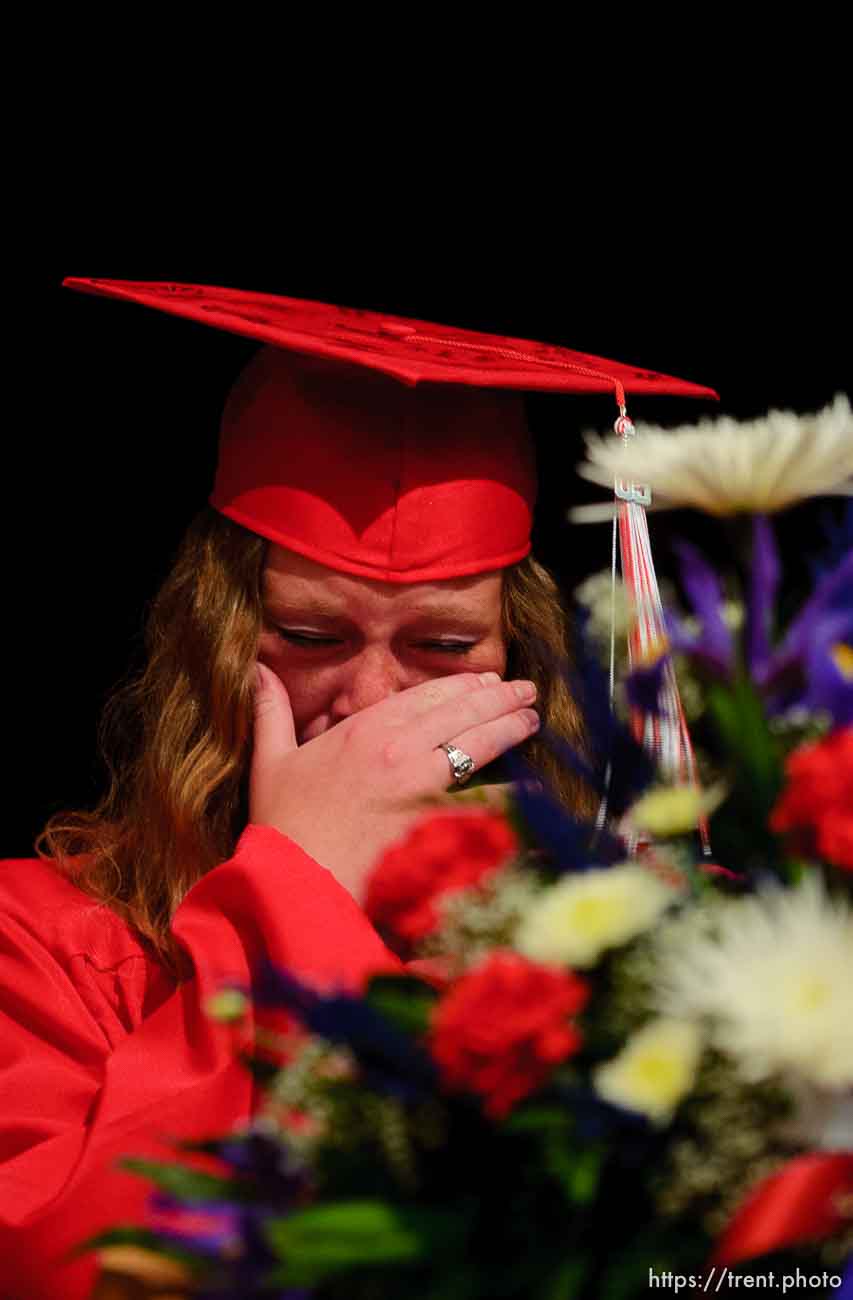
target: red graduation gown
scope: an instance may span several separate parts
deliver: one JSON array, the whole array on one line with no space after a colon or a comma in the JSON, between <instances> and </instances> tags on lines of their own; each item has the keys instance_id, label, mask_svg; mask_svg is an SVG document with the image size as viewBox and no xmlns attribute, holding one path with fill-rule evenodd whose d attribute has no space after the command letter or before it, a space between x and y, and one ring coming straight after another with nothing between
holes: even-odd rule
<instances>
[{"instance_id":1,"label":"red graduation gown","mask_svg":"<svg viewBox=\"0 0 853 1300\"><path fill-rule=\"evenodd\" d=\"M196 977L180 985L148 954L127 924L39 859L0 863L0 1297L4 1300L85 1300L97 1279L93 1255L69 1263L62 1257L74 1243L116 1222L143 1222L148 1186L143 1179L114 1167L127 1154L175 1160L168 1136L212 1136L249 1117L253 1082L235 1058L233 1032L211 1020L203 1006L223 977L247 981L264 954L319 987L358 988L368 972L402 969L346 889L297 846L269 826L248 826L231 859L212 870L191 889L174 916L173 930L194 961Z\"/></svg>"}]
</instances>

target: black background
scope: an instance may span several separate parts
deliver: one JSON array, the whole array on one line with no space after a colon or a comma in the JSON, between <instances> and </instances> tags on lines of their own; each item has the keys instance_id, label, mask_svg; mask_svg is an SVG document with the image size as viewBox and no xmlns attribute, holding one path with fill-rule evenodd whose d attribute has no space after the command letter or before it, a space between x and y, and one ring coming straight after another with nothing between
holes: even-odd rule
<instances>
[{"instance_id":1,"label":"black background","mask_svg":"<svg viewBox=\"0 0 853 1300\"><path fill-rule=\"evenodd\" d=\"M94 729L103 697L124 672L138 644L142 615L190 518L203 505L212 480L218 415L229 386L256 346L252 342L141 307L87 296L59 287L66 275L216 284L334 302L551 342L692 379L717 389L721 404L662 398L631 402L634 419L673 424L720 412L747 418L772 406L814 411L849 387L849 260L838 214L819 194L794 208L759 192L734 199L713 186L657 195L654 209L604 194L593 207L582 187L542 194L528 177L524 205L509 208L499 193L463 203L450 183L367 198L351 185L318 193L298 186L221 209L209 187L202 204L164 193L157 199L67 190L53 236L23 270L21 350L8 353L3 668L7 754L5 855L26 855L47 815L60 808L91 803L99 788ZM584 428L609 428L614 413L608 398L534 397L530 414L545 473L539 552L570 581L609 563L608 529L569 529L561 517L570 501L602 497L572 474ZM815 506L785 515L782 538L794 570L816 547ZM676 515L652 517L653 546L665 571L667 539L695 525Z\"/></svg>"}]
</instances>

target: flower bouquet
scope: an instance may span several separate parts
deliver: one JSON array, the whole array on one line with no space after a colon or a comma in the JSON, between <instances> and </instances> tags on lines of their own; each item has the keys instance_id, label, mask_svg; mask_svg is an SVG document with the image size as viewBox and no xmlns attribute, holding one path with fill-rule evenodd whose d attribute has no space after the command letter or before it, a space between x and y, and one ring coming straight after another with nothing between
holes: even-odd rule
<instances>
[{"instance_id":1,"label":"flower bouquet","mask_svg":"<svg viewBox=\"0 0 853 1300\"><path fill-rule=\"evenodd\" d=\"M563 1300L591 1296L625 1300L658 1289L719 1292L736 1286L853 1295L853 955L853 565L850 512L839 522L810 594L790 612L769 511L808 495L851 490L853 435L849 405L841 398L815 418L770 413L768 420L654 434L656 449L590 442L589 476L650 483L653 501L748 517L750 544L740 572L721 573L689 543L678 547L682 593L692 610L666 614L666 634L630 665L622 694L613 694L582 623L576 663L561 666L590 723L592 747L582 757L551 736L554 749L598 790L607 813L588 823L570 816L518 758L511 760L512 794L500 812L473 789L430 813L376 864L365 909L406 964L403 975L373 977L360 995L319 993L283 970L266 970L253 996L279 1020L262 1033L250 1060L265 1100L251 1127L191 1148L217 1159L219 1172L134 1162L155 1185L149 1223L101 1237L101 1250L154 1252L179 1271L187 1295L414 1300ZM690 687L698 779L674 782L638 741L638 717L656 718L672 663ZM246 990L223 989L212 1013L240 1021ZM639 616L628 595L627 623Z\"/></svg>"}]
</instances>

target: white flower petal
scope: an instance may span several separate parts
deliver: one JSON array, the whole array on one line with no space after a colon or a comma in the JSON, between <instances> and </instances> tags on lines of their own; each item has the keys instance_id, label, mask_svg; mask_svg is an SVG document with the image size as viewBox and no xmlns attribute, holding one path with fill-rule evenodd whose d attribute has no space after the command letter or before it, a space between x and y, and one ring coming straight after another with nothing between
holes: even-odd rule
<instances>
[{"instance_id":1,"label":"white flower petal","mask_svg":"<svg viewBox=\"0 0 853 1300\"><path fill-rule=\"evenodd\" d=\"M587 460L576 468L582 477L610 488L616 478L650 485L653 503L662 508L692 507L717 516L742 512L772 512L814 495L853 495L853 415L847 395L838 394L831 405L814 414L798 415L792 412L771 410L765 417L739 423L729 416L671 430L639 425L636 436L625 442L614 436L586 435ZM595 507L580 507L569 516L577 522L593 521Z\"/></svg>"},{"instance_id":2,"label":"white flower petal","mask_svg":"<svg viewBox=\"0 0 853 1300\"><path fill-rule=\"evenodd\" d=\"M644 1114L657 1123L667 1123L678 1104L693 1086L702 1049L702 1035L695 1024L663 1017L650 1022L634 1033L618 1055L595 1069L592 1079L597 1092L613 1104Z\"/></svg>"},{"instance_id":3,"label":"white flower petal","mask_svg":"<svg viewBox=\"0 0 853 1300\"><path fill-rule=\"evenodd\" d=\"M527 911L515 936L514 947L533 960L562 963L582 969L592 967L606 950L623 945L651 926L678 897L676 891L637 862L571 873L546 889Z\"/></svg>"},{"instance_id":4,"label":"white flower petal","mask_svg":"<svg viewBox=\"0 0 853 1300\"><path fill-rule=\"evenodd\" d=\"M778 1076L830 1088L853 1087L853 911L847 898L830 898L817 872L807 875L797 888L767 887L748 898L729 900L697 917L689 914L661 933L658 1004L666 1013L689 1019L699 1017L708 1023L713 1043L733 1060L743 1078L751 1081Z\"/></svg>"}]
</instances>

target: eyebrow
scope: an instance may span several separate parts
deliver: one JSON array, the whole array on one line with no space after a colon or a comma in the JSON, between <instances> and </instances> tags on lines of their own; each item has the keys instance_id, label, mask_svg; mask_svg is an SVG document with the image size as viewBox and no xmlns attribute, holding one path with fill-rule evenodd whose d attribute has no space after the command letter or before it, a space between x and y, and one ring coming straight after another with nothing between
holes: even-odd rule
<instances>
[{"instance_id":1,"label":"eyebrow","mask_svg":"<svg viewBox=\"0 0 853 1300\"><path fill-rule=\"evenodd\" d=\"M321 596L311 595L301 598L274 595L270 593L265 597L264 606L267 613L278 619L295 619L315 617L337 619L348 616L346 606L325 600ZM486 617L456 605L439 602L410 607L406 612L409 621L454 623L457 627L481 633L488 629L490 623Z\"/></svg>"},{"instance_id":2,"label":"eyebrow","mask_svg":"<svg viewBox=\"0 0 853 1300\"><path fill-rule=\"evenodd\" d=\"M312 616L340 617L345 611L344 607L335 602L329 602L318 596L295 597L265 592L263 601L265 609L270 612L275 611L277 615L291 617L307 615Z\"/></svg>"}]
</instances>

